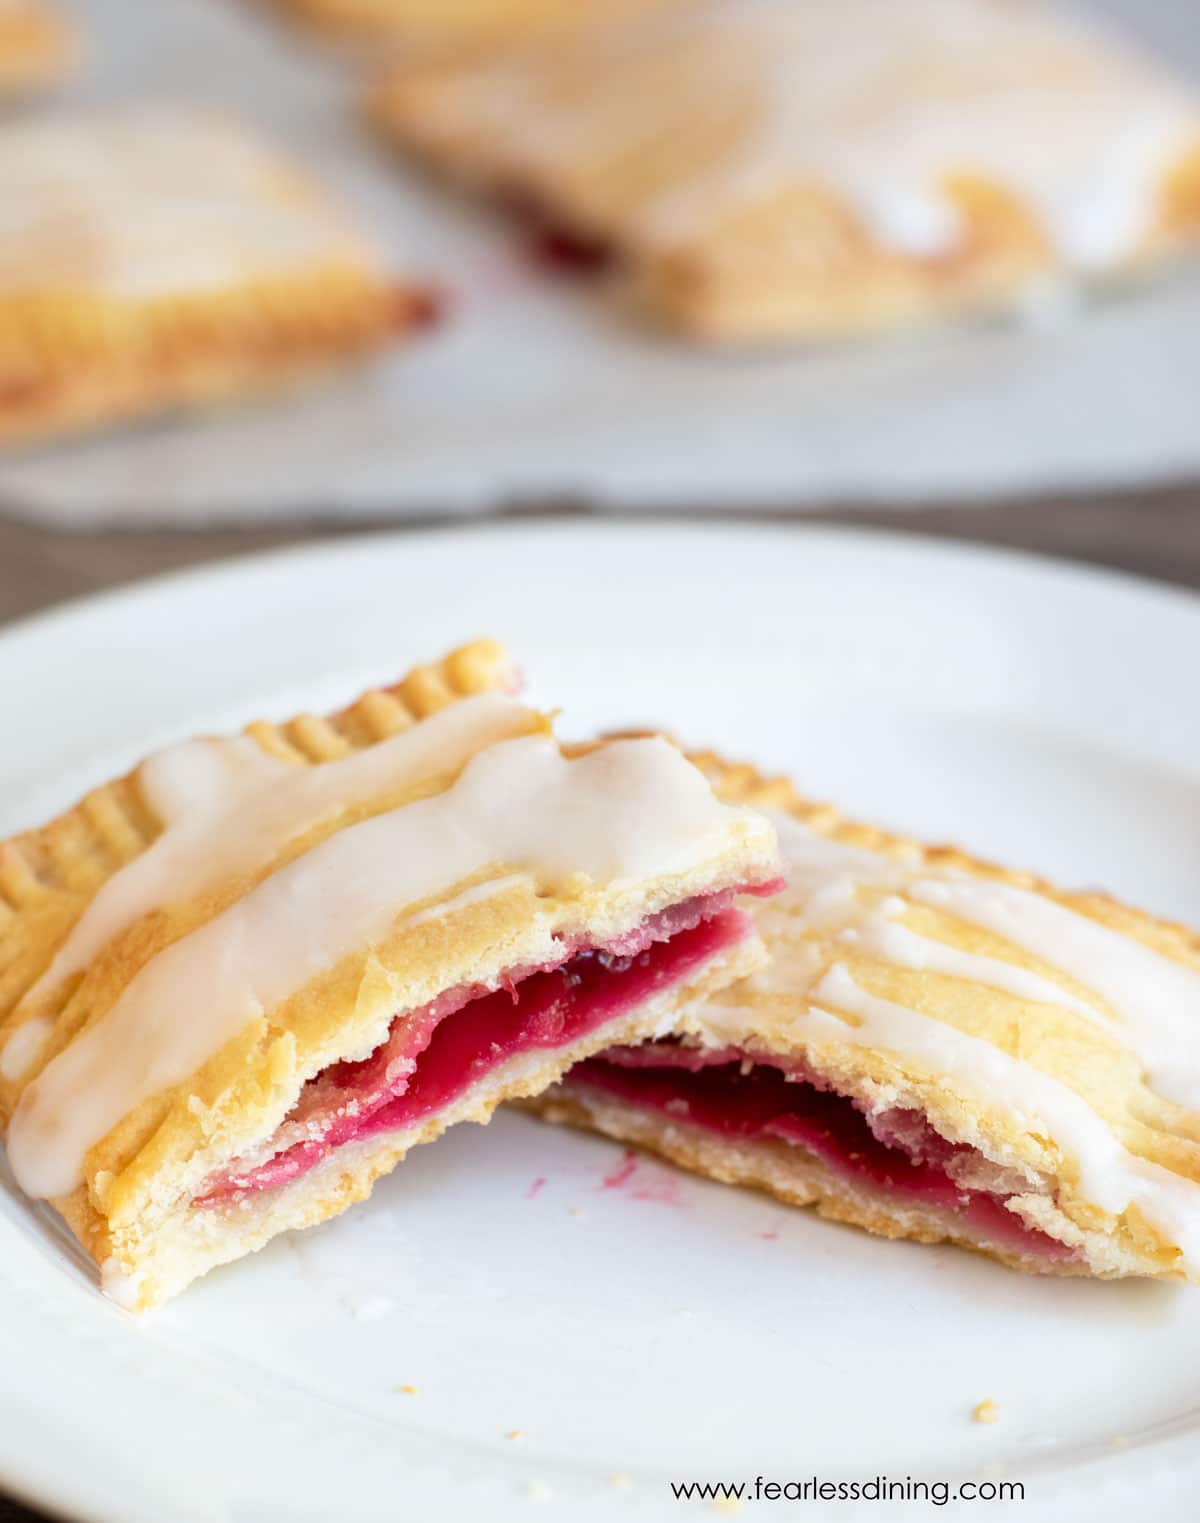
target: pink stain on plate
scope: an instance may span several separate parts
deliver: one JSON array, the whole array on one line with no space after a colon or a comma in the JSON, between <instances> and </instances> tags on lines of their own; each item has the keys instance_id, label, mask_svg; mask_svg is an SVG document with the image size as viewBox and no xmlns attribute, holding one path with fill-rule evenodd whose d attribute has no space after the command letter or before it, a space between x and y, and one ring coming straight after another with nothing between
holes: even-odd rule
<instances>
[{"instance_id":1,"label":"pink stain on plate","mask_svg":"<svg viewBox=\"0 0 1200 1523\"><path fill-rule=\"evenodd\" d=\"M626 1191L631 1199L678 1208L685 1206L678 1181L674 1175L652 1165L648 1168L635 1152L627 1149L620 1164L602 1179L600 1190Z\"/></svg>"},{"instance_id":2,"label":"pink stain on plate","mask_svg":"<svg viewBox=\"0 0 1200 1523\"><path fill-rule=\"evenodd\" d=\"M529 1200L536 1198L547 1182L546 1177L537 1177L531 1183L525 1194L525 1198Z\"/></svg>"},{"instance_id":3,"label":"pink stain on plate","mask_svg":"<svg viewBox=\"0 0 1200 1523\"><path fill-rule=\"evenodd\" d=\"M621 1163L611 1172L603 1178L600 1188L604 1190L620 1190L633 1178L637 1168L637 1155L631 1150L626 1150Z\"/></svg>"}]
</instances>

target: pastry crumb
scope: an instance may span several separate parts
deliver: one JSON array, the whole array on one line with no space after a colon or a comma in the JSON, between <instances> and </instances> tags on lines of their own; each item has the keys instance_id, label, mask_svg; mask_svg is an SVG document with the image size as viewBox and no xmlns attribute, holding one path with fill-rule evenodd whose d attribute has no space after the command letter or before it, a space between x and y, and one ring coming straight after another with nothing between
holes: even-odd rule
<instances>
[{"instance_id":1,"label":"pastry crumb","mask_svg":"<svg viewBox=\"0 0 1200 1523\"><path fill-rule=\"evenodd\" d=\"M985 1424L993 1424L998 1420L999 1409L995 1401L989 1398L978 1403L973 1412L973 1420L978 1423Z\"/></svg>"},{"instance_id":2,"label":"pastry crumb","mask_svg":"<svg viewBox=\"0 0 1200 1523\"><path fill-rule=\"evenodd\" d=\"M395 1388L398 1393L414 1396L418 1394L418 1387L411 1384L403 1384Z\"/></svg>"},{"instance_id":3,"label":"pastry crumb","mask_svg":"<svg viewBox=\"0 0 1200 1523\"><path fill-rule=\"evenodd\" d=\"M524 1438L523 1430L517 1429L509 1430L505 1435L506 1439L512 1441L518 1441Z\"/></svg>"},{"instance_id":4,"label":"pastry crumb","mask_svg":"<svg viewBox=\"0 0 1200 1523\"><path fill-rule=\"evenodd\" d=\"M744 1504L741 1499L728 1497L718 1499L712 1503L712 1510L723 1515L734 1515L743 1511Z\"/></svg>"},{"instance_id":5,"label":"pastry crumb","mask_svg":"<svg viewBox=\"0 0 1200 1523\"><path fill-rule=\"evenodd\" d=\"M530 1501L540 1503L548 1501L551 1495L550 1490L543 1481L534 1480L529 1483L527 1490L527 1496Z\"/></svg>"},{"instance_id":6,"label":"pastry crumb","mask_svg":"<svg viewBox=\"0 0 1200 1523\"><path fill-rule=\"evenodd\" d=\"M623 1472L612 1473L608 1478L608 1485L615 1489L627 1489L631 1484L631 1480L628 1474Z\"/></svg>"}]
</instances>

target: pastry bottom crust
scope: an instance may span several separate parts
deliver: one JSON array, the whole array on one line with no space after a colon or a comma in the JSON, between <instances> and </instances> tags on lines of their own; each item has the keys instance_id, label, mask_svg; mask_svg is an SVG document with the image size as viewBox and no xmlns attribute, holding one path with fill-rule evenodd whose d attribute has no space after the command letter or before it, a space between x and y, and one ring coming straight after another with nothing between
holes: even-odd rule
<instances>
[{"instance_id":1,"label":"pastry bottom crust","mask_svg":"<svg viewBox=\"0 0 1200 1523\"><path fill-rule=\"evenodd\" d=\"M602 1134L660 1156L692 1172L725 1183L758 1189L789 1205L813 1207L825 1219L860 1227L880 1236L930 1243L949 1242L995 1258L1009 1267L1028 1273L1111 1278L1159 1273L1102 1234L1083 1232L1068 1222L1063 1229L1075 1239L1076 1257L1055 1259L1020 1252L969 1227L954 1213L931 1204L892 1200L882 1192L838 1174L802 1148L774 1140L743 1141L725 1137L628 1102L600 1089L569 1081L523 1103L524 1107L548 1121Z\"/></svg>"},{"instance_id":2,"label":"pastry bottom crust","mask_svg":"<svg viewBox=\"0 0 1200 1523\"><path fill-rule=\"evenodd\" d=\"M187 1201L146 1231L136 1221L111 1236L82 1191L53 1203L101 1269L102 1288L129 1310L144 1310L168 1299L206 1271L257 1250L281 1231L315 1225L368 1196L375 1181L399 1164L412 1147L435 1140L449 1127L465 1120L485 1124L501 1102L532 1098L557 1081L570 1067L609 1046L639 1041L652 1028L667 1029L686 1005L755 970L764 959L760 943L752 940L732 945L679 984L558 1050L521 1053L455 1099L448 1107L407 1130L379 1135L339 1147L308 1173L279 1188L261 1191L221 1209L198 1209Z\"/></svg>"},{"instance_id":3,"label":"pastry bottom crust","mask_svg":"<svg viewBox=\"0 0 1200 1523\"><path fill-rule=\"evenodd\" d=\"M405 332L427 326L434 309L427 291L299 280L222 297L156 303L122 313L101 303L40 304L18 300L0 306L0 326L8 326L0 352L0 443L33 442L50 435L80 431L181 408L226 404L306 383L337 365L362 357Z\"/></svg>"}]
</instances>

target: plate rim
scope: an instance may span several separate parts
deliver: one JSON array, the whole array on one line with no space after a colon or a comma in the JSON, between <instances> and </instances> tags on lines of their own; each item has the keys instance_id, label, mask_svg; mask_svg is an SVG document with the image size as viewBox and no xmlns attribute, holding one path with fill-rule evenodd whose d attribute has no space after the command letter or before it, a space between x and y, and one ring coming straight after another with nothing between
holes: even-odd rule
<instances>
[{"instance_id":1,"label":"plate rim","mask_svg":"<svg viewBox=\"0 0 1200 1523\"><path fill-rule=\"evenodd\" d=\"M102 588L81 591L0 624L0 660L9 641L49 631L96 610L139 601L140 597L230 576L253 576L285 562L300 563L319 558L352 559L369 549L426 548L442 542L482 537L511 538L542 536L617 537L668 532L695 540L796 535L836 546L862 545L971 563L983 561L1121 595L1133 595L1200 614L1200 590L1161 579L1144 572L1081 559L1042 548L1019 547L901 526L845 523L806 514L795 520L760 514L692 517L673 513L604 514L553 511L431 523L410 529L394 523L385 527L325 532L318 524L295 542L214 557L198 564L167 569Z\"/></svg>"}]
</instances>

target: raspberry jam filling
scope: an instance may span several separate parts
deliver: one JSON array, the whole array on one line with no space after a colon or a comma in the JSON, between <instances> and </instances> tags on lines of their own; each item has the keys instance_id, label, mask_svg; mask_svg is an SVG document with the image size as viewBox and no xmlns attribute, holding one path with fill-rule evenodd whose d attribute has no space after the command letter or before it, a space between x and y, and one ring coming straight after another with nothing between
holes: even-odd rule
<instances>
[{"instance_id":1,"label":"raspberry jam filling","mask_svg":"<svg viewBox=\"0 0 1200 1523\"><path fill-rule=\"evenodd\" d=\"M530 259L541 268L573 276L588 277L604 274L614 267L618 259L617 250L610 240L572 225L558 216L541 198L524 191L512 191L494 198L521 232Z\"/></svg>"},{"instance_id":2,"label":"raspberry jam filling","mask_svg":"<svg viewBox=\"0 0 1200 1523\"><path fill-rule=\"evenodd\" d=\"M602 1091L623 1100L735 1141L780 1141L802 1148L830 1169L889 1197L952 1212L989 1240L1026 1255L1052 1259L1071 1259L1073 1249L1028 1225L1004 1207L1006 1196L957 1183L950 1168L977 1155L972 1148L947 1142L914 1110L892 1110L869 1119L850 1098L761 1061L744 1071L746 1055L735 1049L697 1050L669 1040L631 1048L614 1048L571 1069L567 1085Z\"/></svg>"},{"instance_id":3,"label":"raspberry jam filling","mask_svg":"<svg viewBox=\"0 0 1200 1523\"><path fill-rule=\"evenodd\" d=\"M225 1205L298 1179L339 1146L388 1132L405 1130L442 1110L501 1065L522 1054L566 1047L690 976L697 969L746 937L752 928L747 915L732 906L734 889L691 899L647 918L630 933L602 947L564 947L560 964L510 971L499 990L468 988L448 991L428 1006L395 1019L388 1039L364 1060L336 1064L311 1079L265 1151L235 1162L210 1180L192 1203L200 1208ZM778 882L744 889L755 894L775 892Z\"/></svg>"},{"instance_id":4,"label":"raspberry jam filling","mask_svg":"<svg viewBox=\"0 0 1200 1523\"><path fill-rule=\"evenodd\" d=\"M541 267L570 275L585 277L606 273L616 263L616 254L611 244L597 238L592 238L550 221L533 224L528 235L528 245L532 259Z\"/></svg>"}]
</instances>

